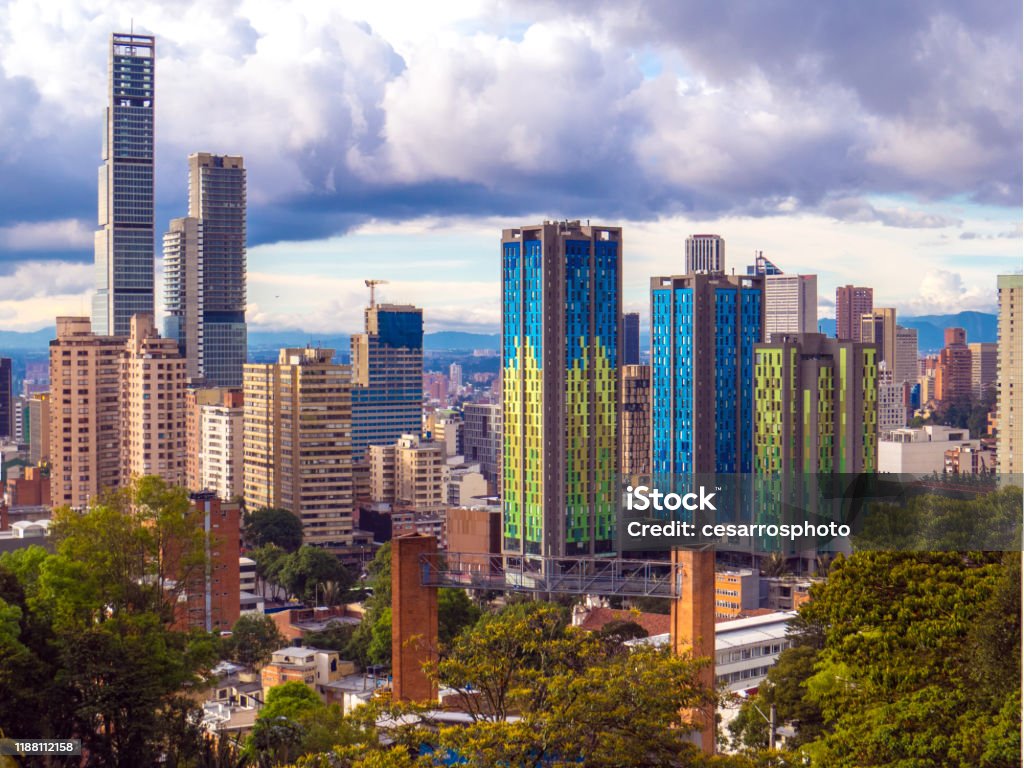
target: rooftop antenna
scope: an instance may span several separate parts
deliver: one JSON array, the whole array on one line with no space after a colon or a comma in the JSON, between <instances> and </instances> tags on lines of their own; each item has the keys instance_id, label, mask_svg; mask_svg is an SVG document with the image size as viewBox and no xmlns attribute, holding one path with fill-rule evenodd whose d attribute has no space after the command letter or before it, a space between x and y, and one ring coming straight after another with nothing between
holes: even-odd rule
<instances>
[{"instance_id":1,"label":"rooftop antenna","mask_svg":"<svg viewBox=\"0 0 1024 768\"><path fill-rule=\"evenodd\" d=\"M384 284L388 284L389 280L379 279L368 279L363 282L370 290L370 308L375 307L375 289L377 285Z\"/></svg>"}]
</instances>

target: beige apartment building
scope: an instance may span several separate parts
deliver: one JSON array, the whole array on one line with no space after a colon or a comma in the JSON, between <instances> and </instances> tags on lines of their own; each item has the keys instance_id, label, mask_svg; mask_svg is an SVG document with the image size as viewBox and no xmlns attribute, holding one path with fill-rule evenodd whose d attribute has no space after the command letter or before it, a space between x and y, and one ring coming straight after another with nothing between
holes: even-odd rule
<instances>
[{"instance_id":1,"label":"beige apartment building","mask_svg":"<svg viewBox=\"0 0 1024 768\"><path fill-rule=\"evenodd\" d=\"M353 545L353 504L351 368L333 362L334 349L281 349L277 364L247 364L244 369L243 484L247 509L254 510L268 505L288 509L302 519L306 543L342 550Z\"/></svg>"},{"instance_id":2,"label":"beige apartment building","mask_svg":"<svg viewBox=\"0 0 1024 768\"><path fill-rule=\"evenodd\" d=\"M919 375L919 359L918 330L897 325L895 331L895 362L892 370L895 383L915 382Z\"/></svg>"},{"instance_id":3,"label":"beige apartment building","mask_svg":"<svg viewBox=\"0 0 1024 768\"><path fill-rule=\"evenodd\" d=\"M126 485L134 476L155 475L174 485L185 485L185 457L186 453L185 414L186 367L175 340L160 338L151 314L138 314L131 317L130 334L120 359L120 384L121 482Z\"/></svg>"},{"instance_id":4,"label":"beige apartment building","mask_svg":"<svg viewBox=\"0 0 1024 768\"><path fill-rule=\"evenodd\" d=\"M369 446L371 499L375 502L388 503L401 503L420 511L436 510L446 507L445 478L446 457L444 443L423 440L415 435L404 435L392 445L373 445Z\"/></svg>"},{"instance_id":5,"label":"beige apartment building","mask_svg":"<svg viewBox=\"0 0 1024 768\"><path fill-rule=\"evenodd\" d=\"M998 344L991 342L975 342L967 344L971 354L971 388L972 394L978 397L982 396L988 388L996 384L998 367Z\"/></svg>"},{"instance_id":6,"label":"beige apartment building","mask_svg":"<svg viewBox=\"0 0 1024 768\"><path fill-rule=\"evenodd\" d=\"M120 431L120 360L125 344L125 338L93 335L89 317L58 317L56 321L56 339L50 342L50 415L49 422L51 473L51 495L54 506L66 505L82 509L103 490L118 487L121 478Z\"/></svg>"},{"instance_id":7,"label":"beige apartment building","mask_svg":"<svg viewBox=\"0 0 1024 768\"><path fill-rule=\"evenodd\" d=\"M997 276L999 312L998 316L997 407L997 469L1000 474L1012 473L1018 475L1024 471L1024 423L1022 409L1022 398L1024 394L1024 366L1022 362L1022 326L1024 318L1024 280L1020 274Z\"/></svg>"},{"instance_id":8,"label":"beige apartment building","mask_svg":"<svg viewBox=\"0 0 1024 768\"><path fill-rule=\"evenodd\" d=\"M280 424L276 417L278 390L277 364L246 364L243 369L243 492L247 510L254 511L261 508L279 506L276 458L276 452L279 441Z\"/></svg>"}]
</instances>

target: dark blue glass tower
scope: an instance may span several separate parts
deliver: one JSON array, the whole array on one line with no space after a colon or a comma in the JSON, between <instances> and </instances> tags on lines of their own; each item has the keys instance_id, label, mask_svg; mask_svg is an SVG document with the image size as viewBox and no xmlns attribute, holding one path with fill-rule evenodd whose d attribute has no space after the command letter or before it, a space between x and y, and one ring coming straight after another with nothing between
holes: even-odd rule
<instances>
[{"instance_id":1,"label":"dark blue glass tower","mask_svg":"<svg viewBox=\"0 0 1024 768\"><path fill-rule=\"evenodd\" d=\"M423 372L423 324L422 309L408 305L377 304L365 310L365 333L352 336L351 344L353 377L352 402L352 441L354 462L364 459L369 444L392 444L403 434L420 434L422 430Z\"/></svg>"}]
</instances>

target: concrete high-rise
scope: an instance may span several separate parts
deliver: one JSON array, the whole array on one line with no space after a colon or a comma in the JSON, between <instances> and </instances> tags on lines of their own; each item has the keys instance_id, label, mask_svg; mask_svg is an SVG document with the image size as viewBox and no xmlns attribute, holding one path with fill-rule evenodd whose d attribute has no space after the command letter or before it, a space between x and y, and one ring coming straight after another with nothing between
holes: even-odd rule
<instances>
[{"instance_id":1,"label":"concrete high-rise","mask_svg":"<svg viewBox=\"0 0 1024 768\"><path fill-rule=\"evenodd\" d=\"M904 383L896 381L894 375L883 362L878 365L878 389L877 422L879 435L884 436L893 430L905 427L907 422L907 410Z\"/></svg>"},{"instance_id":2,"label":"concrete high-rise","mask_svg":"<svg viewBox=\"0 0 1024 768\"><path fill-rule=\"evenodd\" d=\"M0 357L0 440L12 437L14 433L14 414L12 376L12 362L11 358Z\"/></svg>"},{"instance_id":3,"label":"concrete high-rise","mask_svg":"<svg viewBox=\"0 0 1024 768\"><path fill-rule=\"evenodd\" d=\"M49 421L52 501L55 506L85 507L104 490L118 487L121 479L120 422L121 401L120 378L120 360L125 344L125 338L93 335L88 317L58 317L56 321L56 339L50 342L50 417Z\"/></svg>"},{"instance_id":4,"label":"concrete high-rise","mask_svg":"<svg viewBox=\"0 0 1024 768\"><path fill-rule=\"evenodd\" d=\"M195 153L189 156L189 216L172 220L164 237L166 324L166 335L178 342L182 355L187 359L189 381L208 387L240 387L247 350L247 334L245 320L246 292L246 171L242 157Z\"/></svg>"},{"instance_id":5,"label":"concrete high-rise","mask_svg":"<svg viewBox=\"0 0 1024 768\"><path fill-rule=\"evenodd\" d=\"M876 307L862 315L859 341L868 344L872 344L877 348L877 362L885 362L890 370L896 373L896 335L897 331L896 308Z\"/></svg>"},{"instance_id":6,"label":"concrete high-rise","mask_svg":"<svg viewBox=\"0 0 1024 768\"><path fill-rule=\"evenodd\" d=\"M892 370L895 383L916 381L919 376L918 341L918 330L897 325L895 332L895 362Z\"/></svg>"},{"instance_id":7,"label":"concrete high-rise","mask_svg":"<svg viewBox=\"0 0 1024 768\"><path fill-rule=\"evenodd\" d=\"M998 360L998 344L991 342L975 342L967 344L971 354L971 392L976 397L981 397L987 390L995 385L997 380Z\"/></svg>"},{"instance_id":8,"label":"concrete high-rise","mask_svg":"<svg viewBox=\"0 0 1024 768\"><path fill-rule=\"evenodd\" d=\"M542 224L503 230L501 246L502 287L503 483L503 550L508 554L555 556L594 554L613 551L616 532L619 404L622 230L617 227L583 225L578 221L547 221Z\"/></svg>"},{"instance_id":9,"label":"concrete high-rise","mask_svg":"<svg viewBox=\"0 0 1024 768\"><path fill-rule=\"evenodd\" d=\"M620 441L622 445L621 473L625 482L633 476L651 474L651 416L650 412L651 398L650 392L651 376L650 366L642 365L628 365L623 367Z\"/></svg>"},{"instance_id":10,"label":"concrete high-rise","mask_svg":"<svg viewBox=\"0 0 1024 768\"><path fill-rule=\"evenodd\" d=\"M463 370L461 364L454 362L449 365L449 394L458 395L463 385Z\"/></svg>"},{"instance_id":11,"label":"concrete high-rise","mask_svg":"<svg viewBox=\"0 0 1024 768\"><path fill-rule=\"evenodd\" d=\"M50 458L50 396L48 392L36 392L29 401L30 441L30 462L34 466L49 462Z\"/></svg>"},{"instance_id":12,"label":"concrete high-rise","mask_svg":"<svg viewBox=\"0 0 1024 768\"><path fill-rule=\"evenodd\" d=\"M149 475L159 476L171 485L185 485L185 392L186 386L185 363L174 340L159 337L152 314L139 314L131 317L130 334L121 356L120 367L121 402L120 423L121 457L121 484L127 486L133 477Z\"/></svg>"},{"instance_id":13,"label":"concrete high-rise","mask_svg":"<svg viewBox=\"0 0 1024 768\"><path fill-rule=\"evenodd\" d=\"M290 511L302 520L305 542L337 551L349 549L353 542L352 377L350 367L333 363L334 350L317 348L281 349L277 364L247 364L244 369L244 429L243 444L244 466L244 493L247 510L276 506Z\"/></svg>"},{"instance_id":14,"label":"concrete high-rise","mask_svg":"<svg viewBox=\"0 0 1024 768\"><path fill-rule=\"evenodd\" d=\"M763 276L696 275L651 278L652 323L651 388L652 472L659 475L701 473L744 473L752 471L753 427L754 346L762 340L764 323Z\"/></svg>"},{"instance_id":15,"label":"concrete high-rise","mask_svg":"<svg viewBox=\"0 0 1024 768\"><path fill-rule=\"evenodd\" d=\"M93 299L92 331L99 336L129 336L131 316L140 313L152 314L154 307L154 120L155 98L155 38L151 36L117 33L112 36L109 53L108 102L102 154L104 163L99 170L99 191L98 230L95 237L96 292Z\"/></svg>"},{"instance_id":16,"label":"concrete high-rise","mask_svg":"<svg viewBox=\"0 0 1024 768\"><path fill-rule=\"evenodd\" d=\"M756 345L754 469L757 473L783 476L807 473L858 473L875 471L877 464L877 410L878 372L874 345L829 339L821 334L800 334Z\"/></svg>"},{"instance_id":17,"label":"concrete high-rise","mask_svg":"<svg viewBox=\"0 0 1024 768\"><path fill-rule=\"evenodd\" d=\"M622 318L623 359L622 365L639 365L640 361L640 317L639 313L625 313Z\"/></svg>"},{"instance_id":18,"label":"concrete high-rise","mask_svg":"<svg viewBox=\"0 0 1024 768\"><path fill-rule=\"evenodd\" d=\"M857 342L861 341L861 320L864 315L870 313L873 309L873 288L847 285L836 287L836 338L840 340L851 340Z\"/></svg>"},{"instance_id":19,"label":"concrete high-rise","mask_svg":"<svg viewBox=\"0 0 1024 768\"><path fill-rule=\"evenodd\" d=\"M765 275L764 282L765 319L764 338L770 340L773 334L813 333L817 331L817 275L782 274Z\"/></svg>"},{"instance_id":20,"label":"concrete high-rise","mask_svg":"<svg viewBox=\"0 0 1024 768\"><path fill-rule=\"evenodd\" d=\"M1021 274L1013 275L1000 275L997 279L999 312L998 319L997 419L997 465L999 473L1019 475L1024 471L1024 421L1021 404L1024 393L1024 365L1021 352L1024 341L1024 284Z\"/></svg>"},{"instance_id":21,"label":"concrete high-rise","mask_svg":"<svg viewBox=\"0 0 1024 768\"><path fill-rule=\"evenodd\" d=\"M502 441L502 406L498 404L467 403L463 408L464 427L463 432L463 444L466 463L479 463L481 472L492 487L496 487L500 480Z\"/></svg>"},{"instance_id":22,"label":"concrete high-rise","mask_svg":"<svg viewBox=\"0 0 1024 768\"><path fill-rule=\"evenodd\" d=\"M724 240L721 236L714 234L694 234L686 239L685 244L684 270L685 274L698 273L716 274L725 272L725 245Z\"/></svg>"},{"instance_id":23,"label":"concrete high-rise","mask_svg":"<svg viewBox=\"0 0 1024 768\"><path fill-rule=\"evenodd\" d=\"M365 332L351 337L352 391L352 455L355 462L365 461L367 445L375 444L392 444L404 434L420 434L422 424L423 378L423 309L408 305L375 304L364 310Z\"/></svg>"}]
</instances>

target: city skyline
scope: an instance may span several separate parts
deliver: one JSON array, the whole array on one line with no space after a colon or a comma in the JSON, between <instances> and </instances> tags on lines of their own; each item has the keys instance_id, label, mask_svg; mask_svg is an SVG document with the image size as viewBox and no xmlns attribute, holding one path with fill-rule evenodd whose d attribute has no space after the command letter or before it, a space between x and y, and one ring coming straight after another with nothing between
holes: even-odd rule
<instances>
[{"instance_id":1,"label":"city skyline","mask_svg":"<svg viewBox=\"0 0 1024 768\"><path fill-rule=\"evenodd\" d=\"M684 239L694 233L715 232L726 238L729 265L740 273L760 249L787 273L818 274L819 316L829 317L836 284L873 285L878 305L896 307L902 315L961 309L996 310L995 275L1020 269L1020 42L1006 21L1021 11L1009 4L999 13L955 6L910 10L898 25L868 17L841 41L842 9L820 8L821 40L808 40L782 28L789 6L767 27L756 9L734 10L735 19L715 19L699 7L685 9L654 34L646 13L628 18L598 4L589 15L538 4L521 9L498 3L467 3L433 12L401 14L358 4L332 9L252 5L219 11L188 5L181 15L156 5L132 12L124 4L96 13L69 1L59 22L17 0L0 8L0 84L8 136L0 164L21 181L16 195L0 193L0 328L28 331L51 324L54 314L87 315L93 278L90 253L109 33L126 29L157 36L160 91L156 111L156 232L181 213L188 154L205 151L246 156L251 170L248 320L254 329L359 330L367 276L391 280L380 300L424 306L427 330L498 330L500 279L492 259L496 231L524 220L583 217L622 227L630 256L624 264L624 310L645 312L649 276L682 272ZM502 106L543 82L552 104L523 112L506 126ZM719 53L680 29L684 20L716 30ZM458 108L457 87L478 94L477 124ZM606 116L579 133L572 117L582 108ZM605 171L567 172L582 151ZM883 88L871 76L882 65L895 74ZM30 54L40 44L56 53L43 65ZM858 59L859 46L876 52L877 62Z\"/></svg>"}]
</instances>

